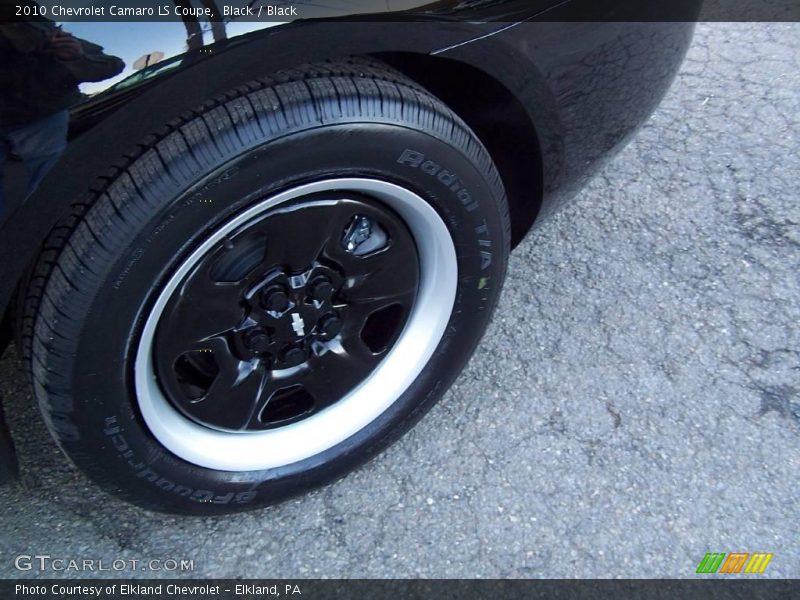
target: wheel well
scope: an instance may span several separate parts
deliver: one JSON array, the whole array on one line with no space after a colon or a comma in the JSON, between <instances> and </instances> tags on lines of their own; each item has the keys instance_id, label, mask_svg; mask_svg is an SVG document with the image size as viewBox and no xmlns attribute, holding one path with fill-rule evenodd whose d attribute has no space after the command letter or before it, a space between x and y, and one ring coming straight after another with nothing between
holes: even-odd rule
<instances>
[{"instance_id":1,"label":"wheel well","mask_svg":"<svg viewBox=\"0 0 800 600\"><path fill-rule=\"evenodd\" d=\"M512 246L517 246L533 225L542 203L543 168L537 133L525 109L513 93L485 72L464 63L444 58L412 53L383 53L374 55L416 81L438 97L466 122L485 145L498 169L508 197L512 231Z\"/></svg>"},{"instance_id":2,"label":"wheel well","mask_svg":"<svg viewBox=\"0 0 800 600\"><path fill-rule=\"evenodd\" d=\"M543 166L537 132L526 110L513 93L491 76L479 69L455 60L410 52L388 52L371 54L419 83L439 98L466 122L484 144L498 169L507 194L511 221L512 247L517 246L533 225L541 207L543 195ZM0 351L8 343L10 326L15 317L9 305L4 309L0 308Z\"/></svg>"}]
</instances>

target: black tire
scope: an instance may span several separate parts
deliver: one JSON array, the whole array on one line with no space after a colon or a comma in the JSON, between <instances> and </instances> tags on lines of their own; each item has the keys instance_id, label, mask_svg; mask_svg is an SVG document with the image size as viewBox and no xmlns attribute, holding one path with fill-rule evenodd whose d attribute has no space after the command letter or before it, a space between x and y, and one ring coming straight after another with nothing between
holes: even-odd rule
<instances>
[{"instance_id":1,"label":"black tire","mask_svg":"<svg viewBox=\"0 0 800 600\"><path fill-rule=\"evenodd\" d=\"M511 233L503 186L486 150L466 125L435 97L380 62L354 59L306 66L255 81L211 101L140 141L136 153L123 157L111 174L99 177L69 218L55 229L29 279L20 325L22 352L28 357L35 394L50 432L68 457L94 481L118 496L148 509L185 514L214 514L264 506L334 479L370 458L410 428L443 394L471 356L494 310L505 274ZM397 184L423 198L441 217L451 235L459 269L454 307L436 351L413 382L385 412L349 438L307 459L274 468L236 472L197 466L171 453L156 439L143 418L136 395L133 363L144 321L167 277L208 234L255 202L295 186L334 176L368 177ZM444 165L457 180L438 177Z\"/></svg>"}]
</instances>

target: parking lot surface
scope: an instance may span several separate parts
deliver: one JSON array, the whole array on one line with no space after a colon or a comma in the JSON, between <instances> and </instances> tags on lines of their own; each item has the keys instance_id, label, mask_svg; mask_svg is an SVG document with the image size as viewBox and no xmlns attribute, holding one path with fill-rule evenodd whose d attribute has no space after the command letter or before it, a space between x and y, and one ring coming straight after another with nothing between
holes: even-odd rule
<instances>
[{"instance_id":1,"label":"parking lot surface","mask_svg":"<svg viewBox=\"0 0 800 600\"><path fill-rule=\"evenodd\" d=\"M44 429L12 348L0 361L0 388L22 460L23 483L0 490L0 577L54 575L14 569L14 556L35 553L75 559L192 559L196 577L691 577L706 552L773 552L766 576L800 578L800 191L800 24L713 23L701 24L681 74L663 104L634 141L602 172L569 208L540 227L514 252L502 303L478 353L444 400L406 437L373 462L335 484L271 509L223 518L181 518L144 512L103 494L67 463ZM122 572L123 577L174 576L175 572Z\"/></svg>"}]
</instances>

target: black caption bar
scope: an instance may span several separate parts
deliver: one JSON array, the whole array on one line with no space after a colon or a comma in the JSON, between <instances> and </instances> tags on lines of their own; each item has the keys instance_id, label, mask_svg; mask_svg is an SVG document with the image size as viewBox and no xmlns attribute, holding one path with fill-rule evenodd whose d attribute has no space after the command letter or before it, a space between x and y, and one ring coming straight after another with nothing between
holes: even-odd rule
<instances>
[{"instance_id":1,"label":"black caption bar","mask_svg":"<svg viewBox=\"0 0 800 600\"><path fill-rule=\"evenodd\" d=\"M433 0L277 0L0 0L0 21L45 19L61 22L158 22L179 21L187 19L248 22L280 23L309 19L329 19L397 21L444 20L511 22L530 19L540 21L640 21L644 22L711 21L771 21L800 22L800 0L465 0L461 1Z\"/></svg>"},{"instance_id":2,"label":"black caption bar","mask_svg":"<svg viewBox=\"0 0 800 600\"><path fill-rule=\"evenodd\" d=\"M641 600L746 598L756 600L786 600L799 597L800 580L749 580L699 579L693 580L353 580L275 580L253 581L218 580L143 580L138 582L113 580L52 580L0 581L0 597L5 599L76 600L90 599L111 600L191 598L201 600L265 599L340 600L350 599L367 600L454 600L491 599L504 600L553 599L621 599Z\"/></svg>"}]
</instances>

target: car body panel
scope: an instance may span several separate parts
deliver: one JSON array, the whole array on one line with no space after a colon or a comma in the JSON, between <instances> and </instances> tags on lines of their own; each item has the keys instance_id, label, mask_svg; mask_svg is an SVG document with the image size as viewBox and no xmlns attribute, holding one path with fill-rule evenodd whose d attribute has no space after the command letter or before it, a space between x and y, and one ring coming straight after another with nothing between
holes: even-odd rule
<instances>
[{"instance_id":1,"label":"car body panel","mask_svg":"<svg viewBox=\"0 0 800 600\"><path fill-rule=\"evenodd\" d=\"M550 215L566 200L572 197L630 138L654 111L669 87L685 55L692 37L693 25L685 23L634 23L630 22L600 23L544 23L528 22L508 29L492 37L490 51L474 51L471 44L442 53L449 58L468 63L489 73L514 94L525 108L536 130L542 156L544 198L540 218Z\"/></svg>"}]
</instances>

